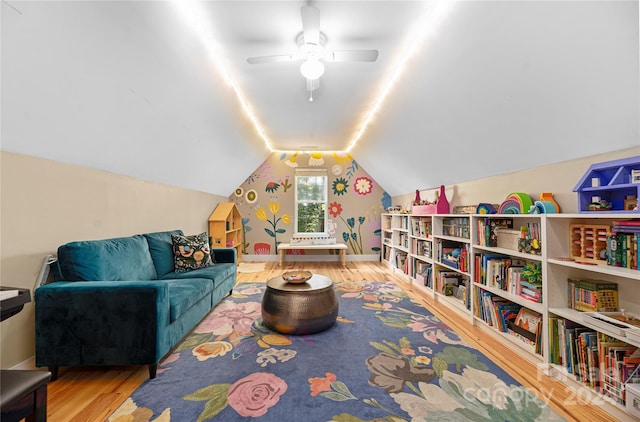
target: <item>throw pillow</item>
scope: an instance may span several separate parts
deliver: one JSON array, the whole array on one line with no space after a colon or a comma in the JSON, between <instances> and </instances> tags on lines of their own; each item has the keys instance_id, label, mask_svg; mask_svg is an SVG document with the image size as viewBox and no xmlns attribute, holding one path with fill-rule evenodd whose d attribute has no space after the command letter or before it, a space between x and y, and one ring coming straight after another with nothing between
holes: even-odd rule
<instances>
[{"instance_id":1,"label":"throw pillow","mask_svg":"<svg viewBox=\"0 0 640 422\"><path fill-rule=\"evenodd\" d=\"M171 234L173 246L175 266L175 272L184 272L213 265L212 257L208 240L208 234L206 232L196 235L187 236Z\"/></svg>"}]
</instances>

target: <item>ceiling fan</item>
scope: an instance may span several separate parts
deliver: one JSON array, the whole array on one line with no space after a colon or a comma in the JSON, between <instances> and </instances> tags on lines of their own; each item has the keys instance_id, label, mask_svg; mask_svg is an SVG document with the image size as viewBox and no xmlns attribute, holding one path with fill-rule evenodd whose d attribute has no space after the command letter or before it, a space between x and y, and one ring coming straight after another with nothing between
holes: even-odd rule
<instances>
[{"instance_id":1,"label":"ceiling fan","mask_svg":"<svg viewBox=\"0 0 640 422\"><path fill-rule=\"evenodd\" d=\"M302 61L300 71L307 81L307 89L310 94L309 100L313 101L313 91L319 87L319 80L325 69L323 62L376 62L378 55L378 50L329 50L325 48L327 39L325 34L320 31L320 12L317 8L310 6L301 6L302 31L297 37L298 52L291 54L250 57L246 59L249 64L258 64L293 61Z\"/></svg>"}]
</instances>

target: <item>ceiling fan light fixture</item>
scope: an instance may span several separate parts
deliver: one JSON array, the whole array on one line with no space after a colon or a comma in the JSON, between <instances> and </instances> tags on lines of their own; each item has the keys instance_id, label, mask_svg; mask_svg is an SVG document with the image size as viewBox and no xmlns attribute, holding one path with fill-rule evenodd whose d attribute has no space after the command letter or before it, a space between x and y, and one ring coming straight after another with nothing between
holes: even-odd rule
<instances>
[{"instance_id":1,"label":"ceiling fan light fixture","mask_svg":"<svg viewBox=\"0 0 640 422\"><path fill-rule=\"evenodd\" d=\"M300 72L306 79L310 80L314 80L319 78L323 75L325 68L324 64L318 60L314 58L309 58L303 62L300 67Z\"/></svg>"}]
</instances>

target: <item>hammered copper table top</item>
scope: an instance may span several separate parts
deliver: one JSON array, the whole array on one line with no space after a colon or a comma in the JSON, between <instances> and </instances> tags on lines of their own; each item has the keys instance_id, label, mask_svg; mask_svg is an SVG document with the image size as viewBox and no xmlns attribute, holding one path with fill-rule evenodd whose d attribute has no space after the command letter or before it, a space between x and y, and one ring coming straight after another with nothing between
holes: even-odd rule
<instances>
[{"instance_id":1,"label":"hammered copper table top","mask_svg":"<svg viewBox=\"0 0 640 422\"><path fill-rule=\"evenodd\" d=\"M313 291L321 290L333 286L333 281L329 278L323 275L317 274L313 274L310 279L303 283L292 283L285 281L281 275L270 279L267 283L268 288L274 289L279 291L288 292Z\"/></svg>"}]
</instances>

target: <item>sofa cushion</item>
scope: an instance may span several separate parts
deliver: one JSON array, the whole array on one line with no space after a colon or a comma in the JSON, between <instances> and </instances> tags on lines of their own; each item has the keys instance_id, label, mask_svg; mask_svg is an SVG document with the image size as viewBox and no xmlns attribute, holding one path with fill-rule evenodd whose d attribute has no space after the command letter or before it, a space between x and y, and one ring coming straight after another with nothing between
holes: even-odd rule
<instances>
[{"instance_id":1,"label":"sofa cushion","mask_svg":"<svg viewBox=\"0 0 640 422\"><path fill-rule=\"evenodd\" d=\"M147 240L151 257L155 266L157 277L160 278L169 273L174 271L174 260L173 245L171 236L172 234L183 235L182 230L172 230L174 231L169 231L149 233L143 235Z\"/></svg>"},{"instance_id":2,"label":"sofa cushion","mask_svg":"<svg viewBox=\"0 0 640 422\"><path fill-rule=\"evenodd\" d=\"M215 286L224 280L228 277L235 275L236 269L236 263L224 263L193 270L186 272L179 272L181 273L174 272L167 274L162 277L163 280L176 279L186 279L195 277L202 278L206 278L213 281Z\"/></svg>"},{"instance_id":3,"label":"sofa cushion","mask_svg":"<svg viewBox=\"0 0 640 422\"><path fill-rule=\"evenodd\" d=\"M202 234L188 236L172 234L171 236L173 244L174 260L175 260L174 269L175 272L184 272L200 268L206 267L213 264L209 244L207 232L200 233Z\"/></svg>"},{"instance_id":4,"label":"sofa cushion","mask_svg":"<svg viewBox=\"0 0 640 422\"><path fill-rule=\"evenodd\" d=\"M172 322L178 319L195 304L201 300L213 290L213 283L210 279L202 278L187 278L183 279L172 279L166 280L168 283L170 311L170 321Z\"/></svg>"},{"instance_id":5,"label":"sofa cushion","mask_svg":"<svg viewBox=\"0 0 640 422\"><path fill-rule=\"evenodd\" d=\"M152 280L157 278L156 271L149 250L146 238L140 235L135 236L100 240L71 242L59 247L57 251L60 271L62 278L68 281L102 281Z\"/></svg>"}]
</instances>

